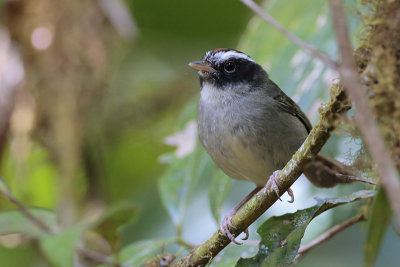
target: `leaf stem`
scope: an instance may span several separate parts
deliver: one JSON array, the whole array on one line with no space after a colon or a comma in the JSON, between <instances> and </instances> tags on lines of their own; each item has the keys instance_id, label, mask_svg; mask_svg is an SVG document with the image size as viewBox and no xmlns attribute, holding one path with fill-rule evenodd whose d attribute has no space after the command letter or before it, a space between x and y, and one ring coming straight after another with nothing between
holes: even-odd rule
<instances>
[{"instance_id":1,"label":"leaf stem","mask_svg":"<svg viewBox=\"0 0 400 267\"><path fill-rule=\"evenodd\" d=\"M308 244L300 247L298 251L298 257L304 255L310 251L310 250L324 242L330 239L338 233L347 228L361 221L365 220L365 218L364 214L359 214L337 225L336 225L328 230L312 241Z\"/></svg>"}]
</instances>

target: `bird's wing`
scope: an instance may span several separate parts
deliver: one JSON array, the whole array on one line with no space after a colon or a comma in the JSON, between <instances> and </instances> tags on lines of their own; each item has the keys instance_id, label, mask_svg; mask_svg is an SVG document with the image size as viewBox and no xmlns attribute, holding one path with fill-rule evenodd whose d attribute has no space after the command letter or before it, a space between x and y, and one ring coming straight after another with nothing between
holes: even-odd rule
<instances>
[{"instance_id":1,"label":"bird's wing","mask_svg":"<svg viewBox=\"0 0 400 267\"><path fill-rule=\"evenodd\" d=\"M289 97L276 85L277 86L279 90L275 91L278 93L272 98L276 101L278 107L282 109L284 111L292 115L297 117L303 124L305 127L308 133L310 133L312 126L310 122L307 117L298 105Z\"/></svg>"}]
</instances>

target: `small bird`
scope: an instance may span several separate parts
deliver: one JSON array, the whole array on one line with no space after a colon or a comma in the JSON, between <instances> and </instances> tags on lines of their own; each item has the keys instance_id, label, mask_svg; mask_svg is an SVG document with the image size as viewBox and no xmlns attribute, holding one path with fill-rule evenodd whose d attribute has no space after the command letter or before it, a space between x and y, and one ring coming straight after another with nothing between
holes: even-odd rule
<instances>
[{"instance_id":1,"label":"small bird","mask_svg":"<svg viewBox=\"0 0 400 267\"><path fill-rule=\"evenodd\" d=\"M201 94L198 106L198 130L200 141L216 164L231 178L253 182L257 187L226 216L220 230L233 242L238 243L228 229L231 218L239 208L265 185L270 182L279 197L279 189L273 175L275 171L282 169L306 139L312 127L310 122L299 106L280 89L269 77L266 71L249 56L234 49L221 48L207 52L201 61L192 62L188 65L197 70L200 80ZM339 183L349 183L350 179L343 179L342 175L347 166L319 154L305 172L306 177L315 185L321 187L331 187ZM288 190L293 202L294 198L292 191ZM248 234L246 229L246 239Z\"/></svg>"}]
</instances>

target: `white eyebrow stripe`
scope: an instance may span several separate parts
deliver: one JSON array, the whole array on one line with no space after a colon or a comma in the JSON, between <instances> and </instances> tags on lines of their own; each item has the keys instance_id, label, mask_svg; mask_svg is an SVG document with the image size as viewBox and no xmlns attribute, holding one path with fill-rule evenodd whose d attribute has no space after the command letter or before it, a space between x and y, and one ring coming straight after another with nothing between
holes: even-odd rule
<instances>
[{"instance_id":1,"label":"white eyebrow stripe","mask_svg":"<svg viewBox=\"0 0 400 267\"><path fill-rule=\"evenodd\" d=\"M218 62L222 62L225 61L230 58L240 58L245 59L250 61L255 62L253 59L246 55L246 54L234 51L230 51L226 52L227 51L220 51L222 52L218 52L214 55L218 58ZM220 54L222 55L219 55Z\"/></svg>"}]
</instances>

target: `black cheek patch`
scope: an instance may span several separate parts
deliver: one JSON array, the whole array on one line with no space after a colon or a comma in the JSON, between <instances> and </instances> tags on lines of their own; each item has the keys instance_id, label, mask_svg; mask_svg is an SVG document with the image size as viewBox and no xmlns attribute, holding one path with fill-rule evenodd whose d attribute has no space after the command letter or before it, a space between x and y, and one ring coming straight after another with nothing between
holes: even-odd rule
<instances>
[{"instance_id":1,"label":"black cheek patch","mask_svg":"<svg viewBox=\"0 0 400 267\"><path fill-rule=\"evenodd\" d=\"M246 61L242 61L240 62L235 62L237 65L237 70L231 73L227 73L223 70L221 71L222 75L221 74L220 80L221 84L227 84L231 83L232 84L247 83L251 84L255 83L259 79L263 77L259 77L261 73L265 75L265 72L263 70L260 66L253 62Z\"/></svg>"},{"instance_id":2,"label":"black cheek patch","mask_svg":"<svg viewBox=\"0 0 400 267\"><path fill-rule=\"evenodd\" d=\"M224 63L212 66L216 70L214 73L210 73L210 76L206 79L217 87L223 89L227 88L227 86L232 85L244 83L251 84L258 84L266 78L267 76L266 72L255 62L240 59L232 61L236 64L236 71L231 73L227 73L224 69Z\"/></svg>"}]
</instances>

